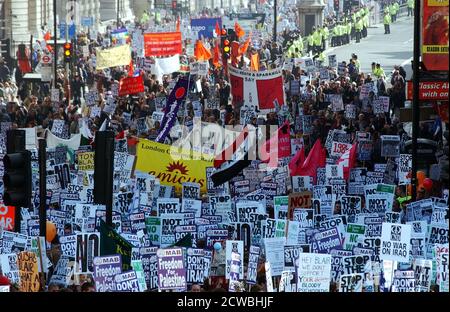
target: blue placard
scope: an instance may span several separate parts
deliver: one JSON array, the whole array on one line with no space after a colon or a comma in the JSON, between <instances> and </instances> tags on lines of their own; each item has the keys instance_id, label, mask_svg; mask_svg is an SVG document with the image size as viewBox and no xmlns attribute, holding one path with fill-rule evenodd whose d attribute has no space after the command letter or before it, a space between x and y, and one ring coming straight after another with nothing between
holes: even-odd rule
<instances>
[{"instance_id":1,"label":"blue placard","mask_svg":"<svg viewBox=\"0 0 450 312\"><path fill-rule=\"evenodd\" d=\"M205 18L191 19L191 30L194 31L198 31L198 37L200 40L202 35L205 38L214 38L214 34L217 21L218 23L220 28L222 28L222 21L220 17L216 17L218 18Z\"/></svg>"}]
</instances>

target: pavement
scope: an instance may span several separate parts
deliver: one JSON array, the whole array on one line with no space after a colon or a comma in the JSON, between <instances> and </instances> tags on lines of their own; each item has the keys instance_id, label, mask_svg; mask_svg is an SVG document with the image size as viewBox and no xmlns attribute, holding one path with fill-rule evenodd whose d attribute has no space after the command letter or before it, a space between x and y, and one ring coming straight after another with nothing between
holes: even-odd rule
<instances>
[{"instance_id":1,"label":"pavement","mask_svg":"<svg viewBox=\"0 0 450 312\"><path fill-rule=\"evenodd\" d=\"M337 47L328 48L325 52L325 56L336 54L338 63L344 61L348 62L351 57L352 53L356 54L361 64L361 71L367 73L371 73L371 62L380 63L386 74L389 76L395 65L402 65L407 73L407 79L411 76L412 72L411 65L411 60L413 56L413 17L402 16L394 23L390 25L391 34L384 35L384 24L375 25L369 28L367 37L361 39L360 43L356 43L354 39L350 44Z\"/></svg>"}]
</instances>

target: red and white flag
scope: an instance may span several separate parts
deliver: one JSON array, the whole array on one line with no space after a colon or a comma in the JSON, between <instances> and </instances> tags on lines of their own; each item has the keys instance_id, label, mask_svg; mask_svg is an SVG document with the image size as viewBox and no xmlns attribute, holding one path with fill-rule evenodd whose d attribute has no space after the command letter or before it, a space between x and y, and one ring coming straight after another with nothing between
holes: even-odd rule
<instances>
[{"instance_id":1,"label":"red and white flag","mask_svg":"<svg viewBox=\"0 0 450 312\"><path fill-rule=\"evenodd\" d=\"M343 169L344 180L348 180L350 171L350 169L354 167L355 165L357 153L357 145L356 143L352 145L350 149L349 149L337 160L336 164L342 167Z\"/></svg>"},{"instance_id":2,"label":"red and white flag","mask_svg":"<svg viewBox=\"0 0 450 312\"><path fill-rule=\"evenodd\" d=\"M233 98L233 105L240 103L244 103L250 106L257 106L259 110L274 110L276 101L280 107L285 103L284 96L282 72L282 68L278 68L273 70L263 71L258 72L247 70L243 70L230 66L229 71L231 90Z\"/></svg>"}]
</instances>

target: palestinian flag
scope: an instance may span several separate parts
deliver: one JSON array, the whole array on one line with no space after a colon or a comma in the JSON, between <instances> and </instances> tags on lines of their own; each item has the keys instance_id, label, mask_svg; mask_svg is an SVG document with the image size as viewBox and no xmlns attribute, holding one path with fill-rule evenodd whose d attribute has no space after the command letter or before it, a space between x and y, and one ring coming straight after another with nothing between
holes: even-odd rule
<instances>
[{"instance_id":1,"label":"palestinian flag","mask_svg":"<svg viewBox=\"0 0 450 312\"><path fill-rule=\"evenodd\" d=\"M239 174L242 170L251 164L251 160L249 159L250 149L255 141L255 133L246 127L239 135L233 143L219 155L217 155L214 161L214 166L217 170L210 176L213 182L215 187L223 184Z\"/></svg>"}]
</instances>

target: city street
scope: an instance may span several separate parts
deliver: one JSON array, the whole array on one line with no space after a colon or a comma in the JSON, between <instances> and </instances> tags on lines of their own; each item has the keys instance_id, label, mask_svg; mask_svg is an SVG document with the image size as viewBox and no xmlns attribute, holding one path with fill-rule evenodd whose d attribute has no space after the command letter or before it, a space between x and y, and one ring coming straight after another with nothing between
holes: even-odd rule
<instances>
[{"instance_id":1,"label":"city street","mask_svg":"<svg viewBox=\"0 0 450 312\"><path fill-rule=\"evenodd\" d=\"M336 54L338 62L344 61L348 62L352 53L356 53L361 64L361 72L371 72L371 62L380 63L388 76L393 69L394 65L403 65L407 73L407 77L411 77L412 71L410 61L413 55L413 19L410 17L403 16L394 23L390 25L391 34L387 35L384 34L384 26L381 24L369 28L367 37L362 39L360 43L356 43L353 39L351 44L338 47L332 47L326 50L325 54L328 55Z\"/></svg>"}]
</instances>

